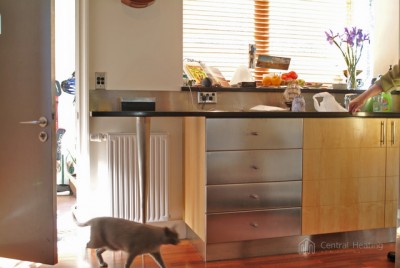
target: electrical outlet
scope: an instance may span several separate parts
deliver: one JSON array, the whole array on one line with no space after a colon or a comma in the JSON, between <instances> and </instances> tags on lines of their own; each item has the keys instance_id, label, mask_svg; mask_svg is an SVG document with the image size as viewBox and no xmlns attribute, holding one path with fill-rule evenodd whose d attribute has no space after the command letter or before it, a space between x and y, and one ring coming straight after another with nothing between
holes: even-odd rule
<instances>
[{"instance_id":1,"label":"electrical outlet","mask_svg":"<svg viewBox=\"0 0 400 268\"><path fill-rule=\"evenodd\" d=\"M104 72L95 72L95 89L106 89L106 73Z\"/></svg>"},{"instance_id":2,"label":"electrical outlet","mask_svg":"<svg viewBox=\"0 0 400 268\"><path fill-rule=\"evenodd\" d=\"M215 92L198 92L198 102L199 104L208 103L208 104L213 103L217 103L217 93Z\"/></svg>"}]
</instances>

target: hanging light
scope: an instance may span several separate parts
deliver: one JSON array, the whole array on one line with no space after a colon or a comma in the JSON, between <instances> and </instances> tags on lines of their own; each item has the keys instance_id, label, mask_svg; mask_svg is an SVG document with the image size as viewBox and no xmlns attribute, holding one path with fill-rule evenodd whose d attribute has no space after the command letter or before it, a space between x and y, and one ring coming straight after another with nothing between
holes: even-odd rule
<instances>
[{"instance_id":1,"label":"hanging light","mask_svg":"<svg viewBox=\"0 0 400 268\"><path fill-rule=\"evenodd\" d=\"M138 8L144 8L148 6L153 4L156 1L154 0L121 0L122 3L131 7Z\"/></svg>"}]
</instances>

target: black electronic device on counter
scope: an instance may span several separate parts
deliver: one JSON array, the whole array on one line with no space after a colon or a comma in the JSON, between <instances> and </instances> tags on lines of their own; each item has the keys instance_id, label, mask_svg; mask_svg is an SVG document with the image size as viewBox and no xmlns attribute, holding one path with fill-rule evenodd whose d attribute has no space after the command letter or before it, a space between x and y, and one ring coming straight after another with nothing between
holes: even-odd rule
<instances>
[{"instance_id":1,"label":"black electronic device on counter","mask_svg":"<svg viewBox=\"0 0 400 268\"><path fill-rule=\"evenodd\" d=\"M121 111L155 111L156 109L156 99L154 98L131 98L129 99L121 99Z\"/></svg>"},{"instance_id":2,"label":"black electronic device on counter","mask_svg":"<svg viewBox=\"0 0 400 268\"><path fill-rule=\"evenodd\" d=\"M255 88L256 86L256 82L241 82L239 83L240 87L244 87L249 88L249 87L251 88Z\"/></svg>"}]
</instances>

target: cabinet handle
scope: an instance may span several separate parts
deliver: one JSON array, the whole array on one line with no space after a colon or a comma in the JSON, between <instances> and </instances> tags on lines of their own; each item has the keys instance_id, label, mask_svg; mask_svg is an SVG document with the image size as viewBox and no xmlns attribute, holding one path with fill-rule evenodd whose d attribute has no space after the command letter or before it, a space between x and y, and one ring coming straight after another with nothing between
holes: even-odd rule
<instances>
[{"instance_id":1,"label":"cabinet handle","mask_svg":"<svg viewBox=\"0 0 400 268\"><path fill-rule=\"evenodd\" d=\"M254 131L249 133L253 136L257 136L260 134L258 132Z\"/></svg>"},{"instance_id":2,"label":"cabinet handle","mask_svg":"<svg viewBox=\"0 0 400 268\"><path fill-rule=\"evenodd\" d=\"M391 121L391 144L394 145L395 145L396 141L395 139L396 135L396 126L394 121Z\"/></svg>"},{"instance_id":3,"label":"cabinet handle","mask_svg":"<svg viewBox=\"0 0 400 268\"><path fill-rule=\"evenodd\" d=\"M385 144L385 125L384 121L381 121L381 128L380 137L381 135L380 140L380 144L383 145Z\"/></svg>"},{"instance_id":4,"label":"cabinet handle","mask_svg":"<svg viewBox=\"0 0 400 268\"><path fill-rule=\"evenodd\" d=\"M253 165L250 167L255 170L258 170L259 168L257 166Z\"/></svg>"},{"instance_id":5,"label":"cabinet handle","mask_svg":"<svg viewBox=\"0 0 400 268\"><path fill-rule=\"evenodd\" d=\"M259 226L260 225L256 222L251 222L250 225L251 226L255 228L258 228Z\"/></svg>"},{"instance_id":6,"label":"cabinet handle","mask_svg":"<svg viewBox=\"0 0 400 268\"><path fill-rule=\"evenodd\" d=\"M260 200L260 199L259 195L255 194L250 194L249 197L256 200Z\"/></svg>"}]
</instances>

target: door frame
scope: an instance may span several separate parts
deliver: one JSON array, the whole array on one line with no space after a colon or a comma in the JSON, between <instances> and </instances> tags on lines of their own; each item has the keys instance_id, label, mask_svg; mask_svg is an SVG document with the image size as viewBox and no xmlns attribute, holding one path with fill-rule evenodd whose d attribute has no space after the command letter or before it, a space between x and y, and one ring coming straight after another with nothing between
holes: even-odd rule
<instances>
[{"instance_id":1,"label":"door frame","mask_svg":"<svg viewBox=\"0 0 400 268\"><path fill-rule=\"evenodd\" d=\"M90 161L89 116L90 116L89 109L89 4L90 0L75 0L76 14L76 52L75 56L76 68L75 76L76 80L76 99L77 107L76 105L77 133L77 157L78 161L77 166L77 188L79 189L77 192L77 204L79 210L89 211L90 207L90 184L91 180L90 173Z\"/></svg>"}]
</instances>

